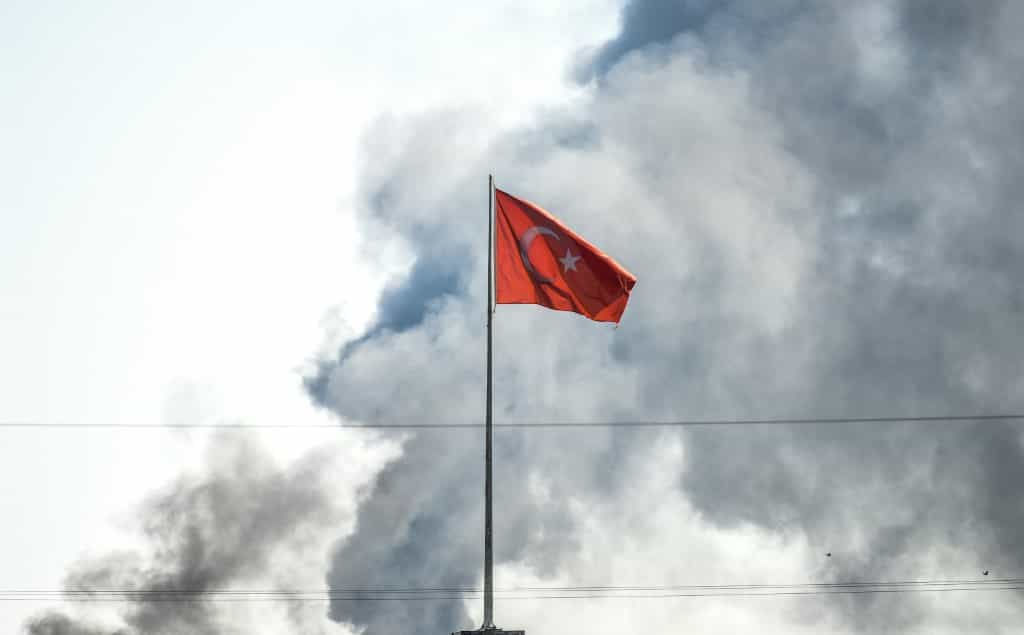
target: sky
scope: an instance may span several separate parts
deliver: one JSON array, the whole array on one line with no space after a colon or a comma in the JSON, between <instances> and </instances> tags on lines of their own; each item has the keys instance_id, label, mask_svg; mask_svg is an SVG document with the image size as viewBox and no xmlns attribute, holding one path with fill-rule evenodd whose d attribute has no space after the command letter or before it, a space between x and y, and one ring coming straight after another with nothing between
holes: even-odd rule
<instances>
[{"instance_id":1,"label":"sky","mask_svg":"<svg viewBox=\"0 0 1024 635\"><path fill-rule=\"evenodd\" d=\"M0 8L0 139L0 422L69 425L0 428L4 490L0 498L0 587L5 589L450 587L480 584L480 440L473 430L353 431L308 424L480 421L483 412L486 264L486 179L542 205L634 272L639 281L618 329L535 307L501 306L495 314L495 418L501 422L920 416L1024 411L1024 382L1020 377L1024 224L1019 208L1024 161L1019 149L1023 10L1015 3L939 0L580 0L571 2L199 4L7 2ZM968 423L496 431L496 586L737 584L1022 577L1024 446L1015 423ZM1024 619L1018 592L976 592L789 597L497 602L498 626L537 632L685 629L689 632L840 633L1017 632ZM0 605L0 630L38 635L222 633L443 633L480 624L478 601L91 605L48 600ZM276 430L169 428L208 423L281 424ZM153 424L154 429L104 429L73 424Z\"/></svg>"}]
</instances>

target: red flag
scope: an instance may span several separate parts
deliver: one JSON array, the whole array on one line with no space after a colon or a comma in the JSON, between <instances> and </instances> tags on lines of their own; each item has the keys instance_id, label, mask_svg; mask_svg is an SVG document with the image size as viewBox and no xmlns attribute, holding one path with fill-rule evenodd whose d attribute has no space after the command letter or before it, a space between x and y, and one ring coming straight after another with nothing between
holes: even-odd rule
<instances>
[{"instance_id":1,"label":"red flag","mask_svg":"<svg viewBox=\"0 0 1024 635\"><path fill-rule=\"evenodd\" d=\"M538 206L496 189L496 240L495 257L496 279L496 303L501 304L537 304L556 310L577 312L595 321L618 322L625 309L636 278L611 258L569 229L548 212Z\"/></svg>"}]
</instances>

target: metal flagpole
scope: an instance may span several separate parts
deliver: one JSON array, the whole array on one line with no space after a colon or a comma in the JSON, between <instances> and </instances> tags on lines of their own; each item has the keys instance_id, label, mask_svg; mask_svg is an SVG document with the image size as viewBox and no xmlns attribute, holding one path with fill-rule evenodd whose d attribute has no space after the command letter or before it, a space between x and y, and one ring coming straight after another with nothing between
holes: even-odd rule
<instances>
[{"instance_id":1,"label":"metal flagpole","mask_svg":"<svg viewBox=\"0 0 1024 635\"><path fill-rule=\"evenodd\" d=\"M494 215L493 211L494 191L493 175L489 175L488 188L488 258L487 279L488 285L487 308L487 375L486 398L485 483L485 521L484 544L484 615L481 630L494 629L493 614L493 562L492 539L492 358L493 304L493 250L494 246L493 223Z\"/></svg>"},{"instance_id":2,"label":"metal flagpole","mask_svg":"<svg viewBox=\"0 0 1024 635\"><path fill-rule=\"evenodd\" d=\"M492 360L494 297L494 275L495 271L494 250L495 245L494 214L495 194L493 175L489 175L488 186L488 263L487 270L488 284L487 307L487 374L486 397L485 475L484 577L484 614L482 627L475 631L457 631L451 635L526 635L524 630L501 630L494 625L493 606L493 571L492 516L493 501L492 488L492 448L493 434L492 405Z\"/></svg>"}]
</instances>

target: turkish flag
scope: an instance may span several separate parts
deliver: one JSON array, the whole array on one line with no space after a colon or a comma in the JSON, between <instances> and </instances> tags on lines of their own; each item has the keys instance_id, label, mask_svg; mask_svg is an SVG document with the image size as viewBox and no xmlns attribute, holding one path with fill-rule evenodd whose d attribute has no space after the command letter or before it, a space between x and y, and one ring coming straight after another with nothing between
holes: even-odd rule
<instances>
[{"instance_id":1,"label":"turkish flag","mask_svg":"<svg viewBox=\"0 0 1024 635\"><path fill-rule=\"evenodd\" d=\"M568 228L544 209L495 188L496 214L495 258L496 280L496 303L501 304L538 304L552 309L579 313L595 321L619 322L637 278L611 258Z\"/></svg>"}]
</instances>

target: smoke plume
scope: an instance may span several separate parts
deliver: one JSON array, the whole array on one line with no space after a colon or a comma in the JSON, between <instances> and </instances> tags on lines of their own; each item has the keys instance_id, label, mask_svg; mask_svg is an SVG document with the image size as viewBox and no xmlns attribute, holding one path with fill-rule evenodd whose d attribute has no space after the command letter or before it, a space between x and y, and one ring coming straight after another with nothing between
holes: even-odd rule
<instances>
[{"instance_id":1,"label":"smoke plume","mask_svg":"<svg viewBox=\"0 0 1024 635\"><path fill-rule=\"evenodd\" d=\"M74 566L65 580L66 590L114 590L131 592L127 599L112 605L114 615L105 622L120 622L120 626L99 626L99 620L60 612L48 612L32 618L26 626L29 635L206 635L253 632L244 625L253 619L242 605L220 602L205 592L250 586L290 589L303 580L304 553L324 529L340 520L337 505L330 500L326 479L330 460L323 452L314 452L282 471L254 441L223 434L214 440L204 474L183 476L165 490L151 497L139 512L146 549L112 554ZM286 606L292 627L301 632L324 632L311 617L309 607L300 605ZM169 601L183 590L191 594L183 601Z\"/></svg>"},{"instance_id":2,"label":"smoke plume","mask_svg":"<svg viewBox=\"0 0 1024 635\"><path fill-rule=\"evenodd\" d=\"M398 240L416 255L410 273L382 293L376 323L307 379L312 397L345 418L381 422L480 422L483 406L486 174L493 171L500 186L544 205L629 268L640 279L619 330L528 307L499 307L496 317L495 412L499 422L917 415L1020 411L1024 406L1022 315L1024 308L1024 216L1019 211L1024 170L1019 146L1023 9L1014 3L923 0L838 2L633 0L623 9L621 34L595 51L574 73L593 90L585 107L553 113L529 129L493 135L465 112L434 112L404 121L383 120L366 138L360 215L371 241ZM648 432L610 430L500 431L497 436L497 556L501 572L584 583L746 582L773 569L820 581L974 577L989 567L1013 576L1024 568L1020 483L1024 468L1019 428L1008 424L974 423L962 425L787 426ZM445 586L479 583L481 438L471 432L429 432L403 436L403 456L383 470L359 510L356 531L333 555L328 582ZM966 626L997 633L1022 619L1016 595L985 595L984 601L900 595L739 606L722 600L660 617L707 629L758 623L764 632L958 632ZM472 607L455 601L393 607L335 603L330 616L365 628L365 634L442 632L470 626ZM675 546L702 540L709 544L699 568L679 569ZM624 560L637 544L657 545L654 561L636 568ZM737 560L752 545L779 544L785 567L762 552ZM593 619L575 623L596 632L622 626ZM659 504L639 505L636 492L654 493ZM622 549L594 560L600 543ZM651 464L673 473L663 487ZM658 613L637 610L634 626ZM620 580L621 570L649 579Z\"/></svg>"}]
</instances>

